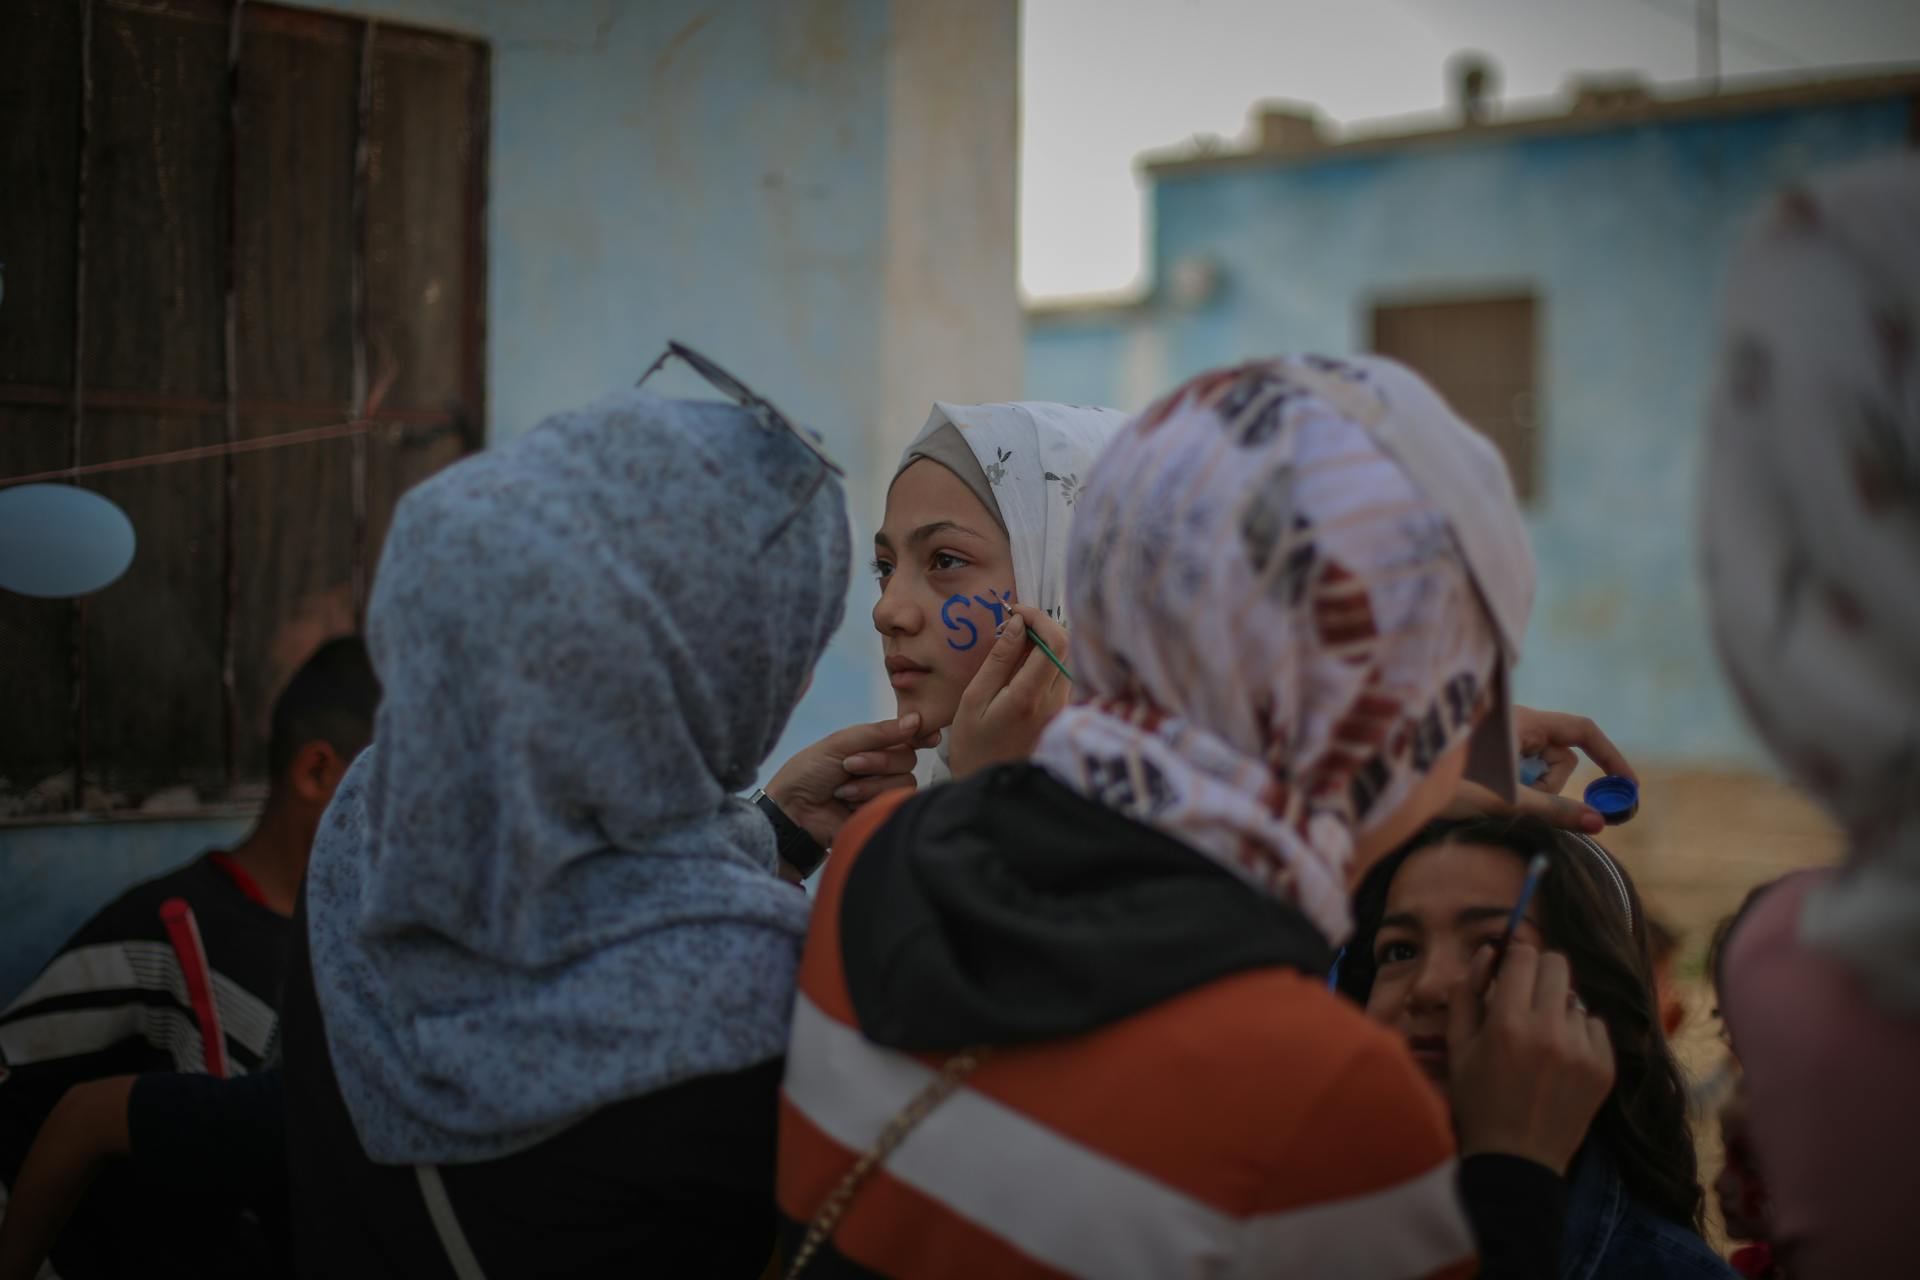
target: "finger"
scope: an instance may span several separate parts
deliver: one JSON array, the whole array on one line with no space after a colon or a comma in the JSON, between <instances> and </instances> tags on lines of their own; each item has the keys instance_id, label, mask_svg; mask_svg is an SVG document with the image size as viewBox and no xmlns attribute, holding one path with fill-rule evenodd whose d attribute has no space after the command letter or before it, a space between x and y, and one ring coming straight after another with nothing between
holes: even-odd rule
<instances>
[{"instance_id":1,"label":"finger","mask_svg":"<svg viewBox=\"0 0 1920 1280\"><path fill-rule=\"evenodd\" d=\"M1528 788L1522 788L1517 793L1511 812L1537 817L1558 828L1598 835L1605 827L1605 820L1598 811L1580 801L1564 796L1550 795Z\"/></svg>"},{"instance_id":2,"label":"finger","mask_svg":"<svg viewBox=\"0 0 1920 1280\"><path fill-rule=\"evenodd\" d=\"M881 751L871 751L846 757L841 763L844 770L851 775L880 775L912 772L916 761L916 751L909 746L891 748Z\"/></svg>"},{"instance_id":3,"label":"finger","mask_svg":"<svg viewBox=\"0 0 1920 1280\"><path fill-rule=\"evenodd\" d=\"M1631 764L1594 721L1589 718L1558 713L1544 713L1543 718L1550 742L1560 747L1578 747L1607 774L1622 776L1638 781Z\"/></svg>"},{"instance_id":4,"label":"finger","mask_svg":"<svg viewBox=\"0 0 1920 1280\"><path fill-rule=\"evenodd\" d=\"M1500 799L1488 788L1463 780L1457 784L1446 806L1440 816L1450 820L1470 819L1485 816L1500 816L1513 812L1513 807Z\"/></svg>"},{"instance_id":5,"label":"finger","mask_svg":"<svg viewBox=\"0 0 1920 1280\"><path fill-rule=\"evenodd\" d=\"M1457 1060L1478 1030L1482 1019L1483 1005L1481 994L1492 977L1493 953L1490 948L1475 956L1467 973L1448 994L1448 1017L1446 1034L1450 1055Z\"/></svg>"},{"instance_id":6,"label":"finger","mask_svg":"<svg viewBox=\"0 0 1920 1280\"><path fill-rule=\"evenodd\" d=\"M921 751L935 748L940 744L942 733L937 730L915 741L914 746Z\"/></svg>"},{"instance_id":7,"label":"finger","mask_svg":"<svg viewBox=\"0 0 1920 1280\"><path fill-rule=\"evenodd\" d=\"M1058 622L1037 607L1020 604L1011 606L1013 612L1020 616L1030 630L1037 634L1056 654L1065 660L1070 642L1070 635Z\"/></svg>"},{"instance_id":8,"label":"finger","mask_svg":"<svg viewBox=\"0 0 1920 1280\"><path fill-rule=\"evenodd\" d=\"M914 790L918 784L912 774L908 772L857 778L834 790L834 798L850 806L856 807L890 791L903 789Z\"/></svg>"},{"instance_id":9,"label":"finger","mask_svg":"<svg viewBox=\"0 0 1920 1280\"><path fill-rule=\"evenodd\" d=\"M1556 744L1550 744L1539 751L1538 756L1548 767L1546 772L1532 784L1533 789L1551 795L1557 795L1564 789L1578 765L1578 756L1574 751Z\"/></svg>"},{"instance_id":10,"label":"finger","mask_svg":"<svg viewBox=\"0 0 1920 1280\"><path fill-rule=\"evenodd\" d=\"M1569 968L1565 956L1557 952L1548 952L1540 958L1532 1002L1533 1011L1543 1014L1563 1014L1570 1012L1571 985Z\"/></svg>"},{"instance_id":11,"label":"finger","mask_svg":"<svg viewBox=\"0 0 1920 1280\"><path fill-rule=\"evenodd\" d=\"M1022 642L1028 652L1019 669L1008 683L1007 692L1017 700L1017 705L1035 712L1041 710L1061 678L1059 670L1045 654L1025 640L1023 625L1020 621L1009 619L1008 630L1022 633Z\"/></svg>"},{"instance_id":12,"label":"finger","mask_svg":"<svg viewBox=\"0 0 1920 1280\"><path fill-rule=\"evenodd\" d=\"M1530 1014L1541 958L1540 952L1530 944L1516 940L1508 945L1498 973L1491 984L1486 1002L1489 1016L1516 1021L1523 1020Z\"/></svg>"},{"instance_id":13,"label":"finger","mask_svg":"<svg viewBox=\"0 0 1920 1280\"><path fill-rule=\"evenodd\" d=\"M1468 974L1468 989L1476 1001L1483 1001L1498 972L1503 956L1502 948L1489 946L1476 950L1470 962Z\"/></svg>"},{"instance_id":14,"label":"finger","mask_svg":"<svg viewBox=\"0 0 1920 1280\"><path fill-rule=\"evenodd\" d=\"M845 757L876 750L881 750L911 741L920 733L922 716L916 710L896 719L850 726L831 735L824 742L838 756Z\"/></svg>"},{"instance_id":15,"label":"finger","mask_svg":"<svg viewBox=\"0 0 1920 1280\"><path fill-rule=\"evenodd\" d=\"M1038 608L1026 605L1014 605L1014 611L1026 625L1030 636L1036 637L1049 648L1064 667L1070 657L1071 637L1067 630L1057 621ZM1065 674L1056 668L1056 675L1065 680Z\"/></svg>"},{"instance_id":16,"label":"finger","mask_svg":"<svg viewBox=\"0 0 1920 1280\"><path fill-rule=\"evenodd\" d=\"M1606 1024L1601 1018L1589 1014L1584 1017L1589 1051L1599 1072L1610 1085L1617 1073L1617 1065Z\"/></svg>"},{"instance_id":17,"label":"finger","mask_svg":"<svg viewBox=\"0 0 1920 1280\"><path fill-rule=\"evenodd\" d=\"M977 716L1001 694L1018 670L1023 652L1028 648L1023 629L1019 626L1003 627L987 656L963 692L960 705Z\"/></svg>"}]
</instances>

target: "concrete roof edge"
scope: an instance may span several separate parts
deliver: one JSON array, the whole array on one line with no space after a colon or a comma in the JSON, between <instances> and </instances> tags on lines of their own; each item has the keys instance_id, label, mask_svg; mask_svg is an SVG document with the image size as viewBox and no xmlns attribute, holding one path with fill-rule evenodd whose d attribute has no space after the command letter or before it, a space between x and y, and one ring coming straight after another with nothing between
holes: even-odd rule
<instances>
[{"instance_id":1,"label":"concrete roof edge","mask_svg":"<svg viewBox=\"0 0 1920 1280\"><path fill-rule=\"evenodd\" d=\"M1360 132L1323 146L1281 151L1244 150L1197 156L1179 148L1148 151L1136 157L1136 167L1152 177L1181 176L1224 171L1302 166L1349 156L1527 137L1580 134L1711 117L1758 114L1789 108L1833 105L1884 98L1920 97L1920 66L1902 64L1860 75L1816 79L1768 77L1763 84L1744 77L1748 85L1715 93L1659 98L1657 86L1648 86L1654 96L1643 102L1615 110L1538 112L1483 124L1375 133Z\"/></svg>"}]
</instances>

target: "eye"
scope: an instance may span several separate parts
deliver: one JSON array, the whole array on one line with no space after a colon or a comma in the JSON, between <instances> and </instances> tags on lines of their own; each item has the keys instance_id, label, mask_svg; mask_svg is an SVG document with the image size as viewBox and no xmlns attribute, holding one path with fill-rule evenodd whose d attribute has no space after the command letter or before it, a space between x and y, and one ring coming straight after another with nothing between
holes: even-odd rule
<instances>
[{"instance_id":1,"label":"eye","mask_svg":"<svg viewBox=\"0 0 1920 1280\"><path fill-rule=\"evenodd\" d=\"M893 571L893 565L886 561L876 558L870 564L871 571L878 582L884 584Z\"/></svg>"},{"instance_id":2,"label":"eye","mask_svg":"<svg viewBox=\"0 0 1920 1280\"><path fill-rule=\"evenodd\" d=\"M1377 967L1413 960L1417 954L1417 950L1411 942L1400 940L1384 942L1376 950L1375 960Z\"/></svg>"},{"instance_id":3,"label":"eye","mask_svg":"<svg viewBox=\"0 0 1920 1280\"><path fill-rule=\"evenodd\" d=\"M932 557L930 564L932 569L937 572L949 571L967 567L971 562L947 552L936 552Z\"/></svg>"}]
</instances>

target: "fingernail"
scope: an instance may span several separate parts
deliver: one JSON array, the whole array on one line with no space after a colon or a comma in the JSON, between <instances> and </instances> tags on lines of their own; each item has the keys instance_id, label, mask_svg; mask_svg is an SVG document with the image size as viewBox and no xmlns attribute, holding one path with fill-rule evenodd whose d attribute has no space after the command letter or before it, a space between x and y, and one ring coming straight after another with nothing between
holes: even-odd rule
<instances>
[{"instance_id":1,"label":"fingernail","mask_svg":"<svg viewBox=\"0 0 1920 1280\"><path fill-rule=\"evenodd\" d=\"M867 763L865 756L856 754L843 759L842 765L845 772L854 773L862 771Z\"/></svg>"},{"instance_id":2,"label":"fingernail","mask_svg":"<svg viewBox=\"0 0 1920 1280\"><path fill-rule=\"evenodd\" d=\"M835 798L845 801L853 799L856 793L855 789L851 784L837 788L833 794Z\"/></svg>"},{"instance_id":3,"label":"fingernail","mask_svg":"<svg viewBox=\"0 0 1920 1280\"><path fill-rule=\"evenodd\" d=\"M1590 808L1583 808L1580 817L1581 829L1587 834L1592 835L1602 833L1605 829L1605 819L1597 810Z\"/></svg>"},{"instance_id":4,"label":"fingernail","mask_svg":"<svg viewBox=\"0 0 1920 1280\"><path fill-rule=\"evenodd\" d=\"M921 721L921 715L917 712L911 712L900 718L898 728L901 733L911 735L918 731Z\"/></svg>"}]
</instances>

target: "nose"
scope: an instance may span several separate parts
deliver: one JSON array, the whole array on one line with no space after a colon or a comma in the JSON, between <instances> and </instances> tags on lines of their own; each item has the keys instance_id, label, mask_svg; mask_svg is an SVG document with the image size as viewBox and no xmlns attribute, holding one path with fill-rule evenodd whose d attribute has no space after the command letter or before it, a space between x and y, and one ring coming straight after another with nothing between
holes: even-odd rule
<instances>
[{"instance_id":1,"label":"nose","mask_svg":"<svg viewBox=\"0 0 1920 1280\"><path fill-rule=\"evenodd\" d=\"M916 635L924 624L924 612L904 586L889 579L883 586L871 612L875 630L884 637Z\"/></svg>"},{"instance_id":2,"label":"nose","mask_svg":"<svg viewBox=\"0 0 1920 1280\"><path fill-rule=\"evenodd\" d=\"M1418 968L1408 994L1409 1007L1415 1011L1442 1011L1447 1008L1450 994L1467 973L1467 960L1453 948L1441 946L1429 946L1422 951L1418 961Z\"/></svg>"}]
</instances>

